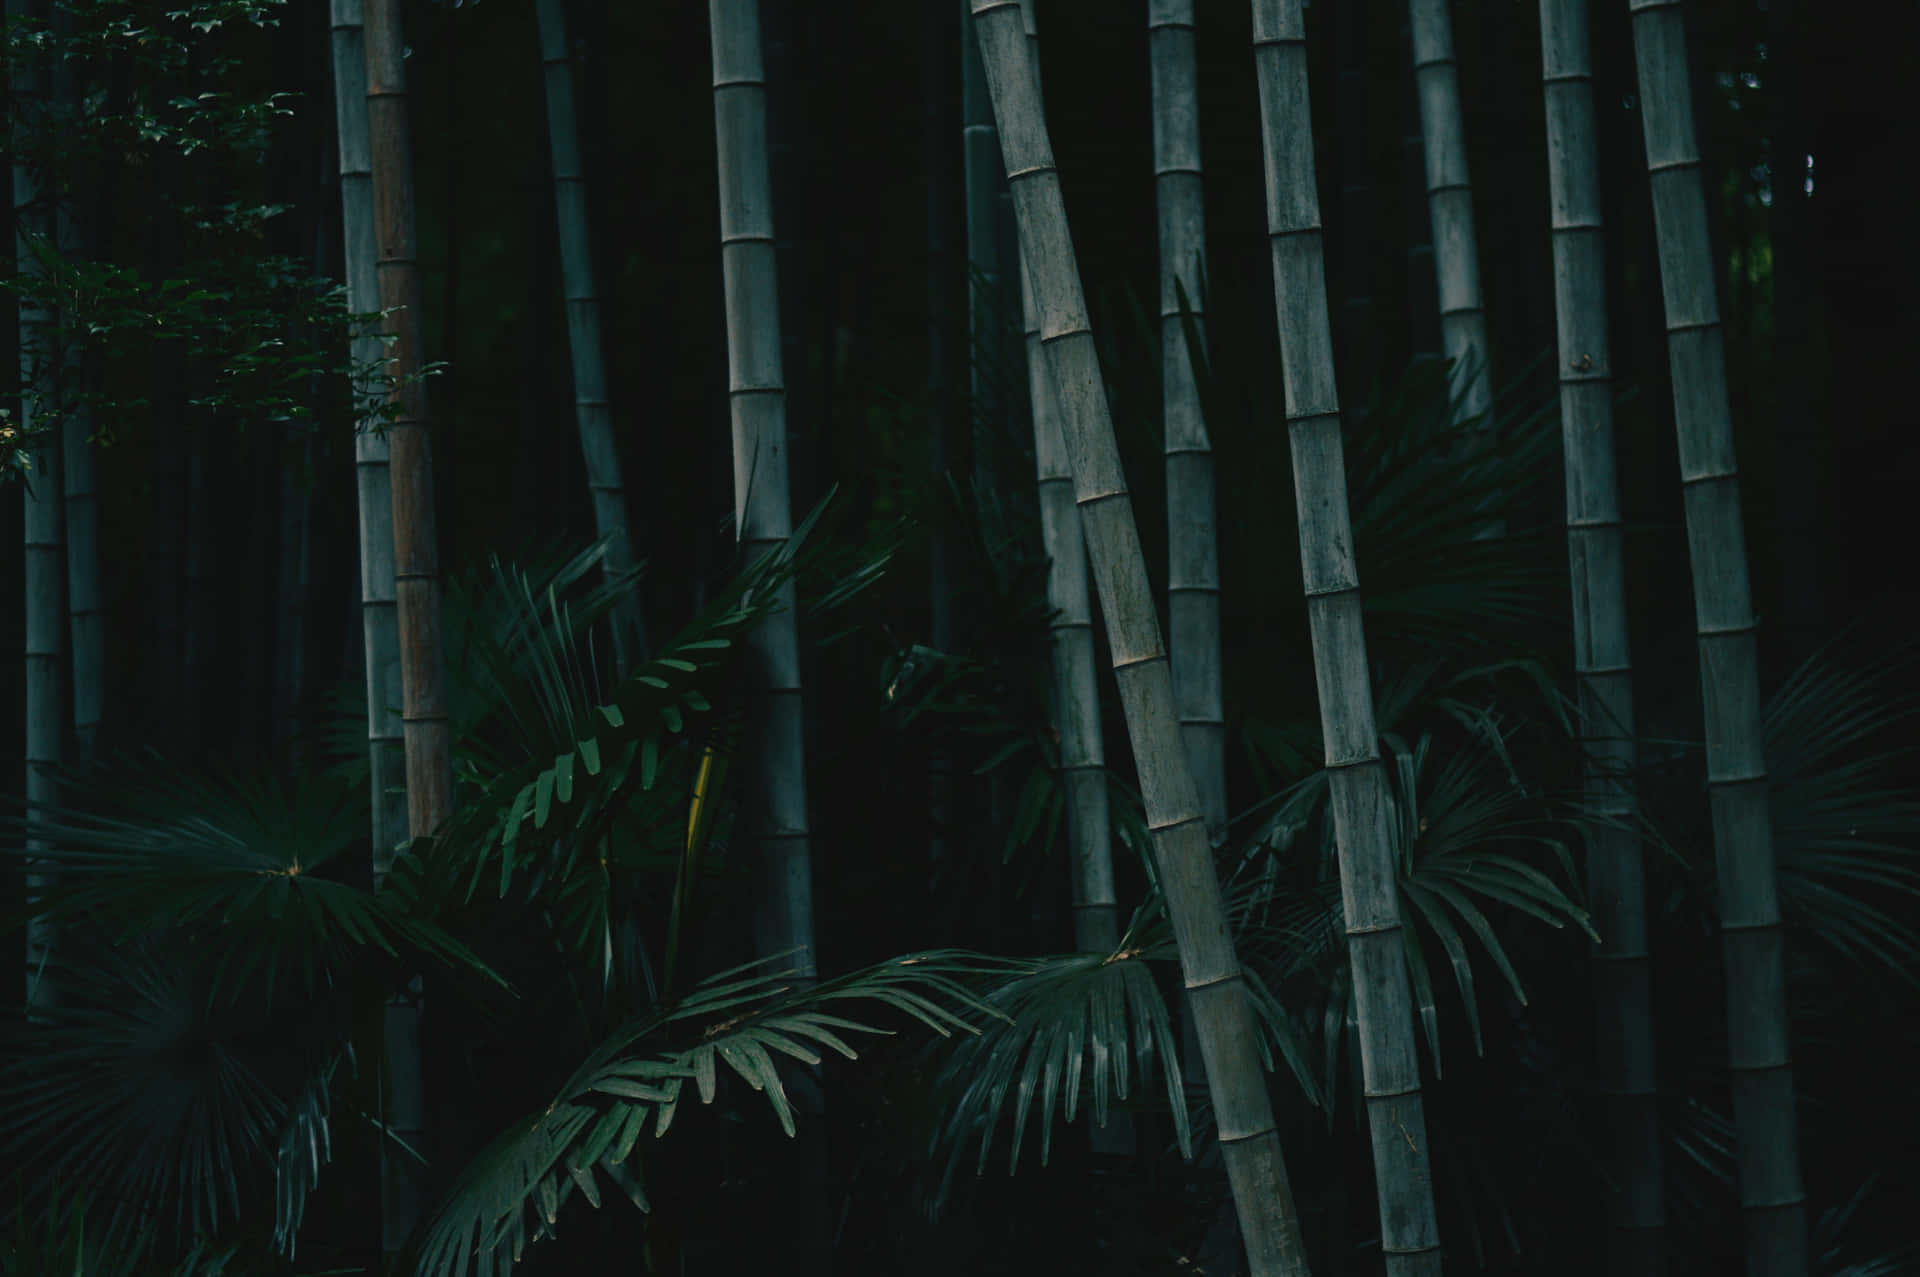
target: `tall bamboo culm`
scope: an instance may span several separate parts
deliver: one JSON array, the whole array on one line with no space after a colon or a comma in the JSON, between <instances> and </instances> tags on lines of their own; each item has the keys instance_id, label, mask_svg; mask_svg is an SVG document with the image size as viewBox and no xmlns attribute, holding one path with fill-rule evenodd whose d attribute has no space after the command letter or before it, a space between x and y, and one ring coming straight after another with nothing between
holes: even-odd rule
<instances>
[{"instance_id":1,"label":"tall bamboo culm","mask_svg":"<svg viewBox=\"0 0 1920 1277\"><path fill-rule=\"evenodd\" d=\"M1152 85L1154 174L1159 230L1159 301L1169 545L1168 603L1172 673L1181 731L1211 838L1223 837L1227 818L1224 703L1222 685L1219 576L1214 462L1181 312L1181 291L1198 322L1205 275L1205 230L1193 0L1149 0L1148 41Z\"/></svg>"},{"instance_id":2,"label":"tall bamboo culm","mask_svg":"<svg viewBox=\"0 0 1920 1277\"><path fill-rule=\"evenodd\" d=\"M70 679L74 761L83 766L94 761L104 702L105 653L98 545L99 509L96 463L91 437L95 425L91 407L75 395L85 374L84 348L80 341L64 337L59 344L58 375L62 400L62 524L65 542L70 656L68 675ZM56 201L50 213L54 241L65 260L78 261L85 256L89 240L68 201ZM56 118L74 118L82 109L74 67L62 58L51 71L50 85ZM69 40L74 33L74 16L57 9L52 18L55 35Z\"/></svg>"},{"instance_id":3,"label":"tall bamboo culm","mask_svg":"<svg viewBox=\"0 0 1920 1277\"><path fill-rule=\"evenodd\" d=\"M1253 0L1253 31L1265 165L1268 224L1303 572L1335 830L1386 1265L1389 1277L1428 1277L1441 1271L1441 1256L1389 821L1389 797L1379 756L1346 487L1342 435L1326 295L1320 214L1315 179L1304 26L1301 0Z\"/></svg>"},{"instance_id":4,"label":"tall bamboo culm","mask_svg":"<svg viewBox=\"0 0 1920 1277\"><path fill-rule=\"evenodd\" d=\"M748 565L784 548L791 534L789 449L759 0L709 0L736 529L742 558ZM813 907L803 702L794 585L781 586L782 607L748 637L745 654L748 684L743 827L756 852L755 949L762 958L784 953L798 985L817 980L817 948ZM826 1147L820 1119L825 1107L816 1070L797 1075L792 1096L802 1127L799 1146L772 1152L783 1174L802 1190L782 1193L777 1224L784 1266L802 1272L824 1271L830 1259ZM763 1253L742 1262L765 1266Z\"/></svg>"},{"instance_id":5,"label":"tall bamboo culm","mask_svg":"<svg viewBox=\"0 0 1920 1277\"><path fill-rule=\"evenodd\" d=\"M433 835L452 812L452 783L432 462L423 371L421 278L417 255L408 109L399 0L366 0L363 7L367 114L376 275L393 381L387 397L391 418L387 423L396 623L402 691L402 726L409 836ZM421 1002L418 982L407 994L388 1005L385 1022L386 1100L392 1125L402 1138L425 1141L425 1098L418 1062L421 1045ZM423 1191L411 1163L396 1156L385 1160L384 1246L397 1250L420 1218Z\"/></svg>"},{"instance_id":6,"label":"tall bamboo culm","mask_svg":"<svg viewBox=\"0 0 1920 1277\"><path fill-rule=\"evenodd\" d=\"M973 0L972 13L1013 198L1079 505L1163 888L1181 958L1184 986L1194 1007L1221 1145L1254 1277L1308 1272L1259 1055L1254 1021L1232 942L1199 802L1180 736L1166 654L1116 444L1056 170L1016 0Z\"/></svg>"},{"instance_id":7,"label":"tall bamboo culm","mask_svg":"<svg viewBox=\"0 0 1920 1277\"><path fill-rule=\"evenodd\" d=\"M1118 945L1119 925L1111 849L1112 842L1086 546L1074 497L1073 474L1061 425L1059 401L1043 355L1041 321L1028 269L1023 259L1021 285L1042 542L1049 561L1047 583L1052 689L1053 725L1059 736L1060 770L1065 799L1075 943L1081 952L1112 952ZM1029 39L1029 58L1039 84L1037 51ZM1031 17L1029 6L1023 8L1023 20Z\"/></svg>"},{"instance_id":8,"label":"tall bamboo culm","mask_svg":"<svg viewBox=\"0 0 1920 1277\"><path fill-rule=\"evenodd\" d=\"M991 487L992 440L997 440L1005 405L998 399L993 355L1000 350L1003 265L1000 258L998 189L1001 182L1000 152L994 115L981 66L977 42L971 34L970 0L957 0L962 12L962 109L964 228L968 276L970 438L972 442L972 480L977 490Z\"/></svg>"},{"instance_id":9,"label":"tall bamboo culm","mask_svg":"<svg viewBox=\"0 0 1920 1277\"><path fill-rule=\"evenodd\" d=\"M1786 1002L1785 967L1758 686L1757 641L1726 380L1725 354L1708 231L1705 185L1694 123L1682 9L1676 0L1629 0L1662 285L1696 614L1707 745L1707 782L1713 823L1728 1012L1729 1054L1740 1191L1750 1277L1803 1277L1809 1268Z\"/></svg>"},{"instance_id":10,"label":"tall bamboo culm","mask_svg":"<svg viewBox=\"0 0 1920 1277\"><path fill-rule=\"evenodd\" d=\"M784 547L791 532L785 404L768 162L758 0L710 0L715 118L719 165L721 254L725 297L736 526L743 557L749 564ZM747 642L755 731L749 755L754 770L746 795L764 876L757 927L760 954L800 950L794 961L805 979L813 979L816 969L801 686L792 588L783 586L786 606L760 626Z\"/></svg>"},{"instance_id":11,"label":"tall bamboo culm","mask_svg":"<svg viewBox=\"0 0 1920 1277\"><path fill-rule=\"evenodd\" d=\"M1597 1053L1607 1099L1614 1188L1609 1197L1609 1271L1619 1277L1665 1272L1664 1144L1658 1115L1643 854L1636 832L1634 716L1624 574L1624 535L1616 464L1604 238L1587 0L1539 0L1548 154L1567 528L1581 740L1586 760L1584 803L1593 822L1587 832L1587 882L1593 924L1600 938L1593 952Z\"/></svg>"},{"instance_id":12,"label":"tall bamboo culm","mask_svg":"<svg viewBox=\"0 0 1920 1277\"><path fill-rule=\"evenodd\" d=\"M571 354L576 426L584 458L597 535L605 542L603 566L609 576L627 571L634 563L627 500L610 411L601 322L601 308L591 250L587 186L580 154L574 81L563 0L538 0L536 7L542 61L563 290ZM623 677L630 664L646 659L647 646L638 588L623 593L612 615L616 669Z\"/></svg>"},{"instance_id":13,"label":"tall bamboo culm","mask_svg":"<svg viewBox=\"0 0 1920 1277\"><path fill-rule=\"evenodd\" d=\"M54 432L31 455L32 468L23 501L22 541L25 699L24 722L25 797L30 804L50 804L58 799L54 771L62 762L66 641L63 439ZM54 318L49 309L23 296L18 305L18 365L21 388L19 419L13 424L25 438L41 417L53 414L56 396L50 340ZM36 277L42 272L31 242L51 230L44 190L24 139L15 139L12 149L15 269L24 277ZM13 66L9 87L16 119L29 120L44 109L52 90L47 71L34 58L24 58ZM47 1004L51 994L42 977L55 938L50 922L35 917L26 929L26 1002L29 1007ZM26 890L31 897L46 889L47 880L32 868L34 853L47 849L47 842L33 835L34 812L30 807ZM8 25L46 16L42 7L30 0L6 0Z\"/></svg>"},{"instance_id":14,"label":"tall bamboo culm","mask_svg":"<svg viewBox=\"0 0 1920 1277\"><path fill-rule=\"evenodd\" d=\"M1448 0L1409 0L1415 80L1424 145L1426 185L1439 299L1439 312L1443 353L1454 363L1456 378L1471 374L1460 387L1462 419L1485 418L1491 407L1491 369L1458 74Z\"/></svg>"}]
</instances>

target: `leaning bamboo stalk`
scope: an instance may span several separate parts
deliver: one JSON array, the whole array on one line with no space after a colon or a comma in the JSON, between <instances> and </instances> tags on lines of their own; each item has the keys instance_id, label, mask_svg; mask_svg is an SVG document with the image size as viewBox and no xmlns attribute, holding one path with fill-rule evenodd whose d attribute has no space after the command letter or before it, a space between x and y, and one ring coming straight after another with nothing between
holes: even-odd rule
<instances>
[{"instance_id":1,"label":"leaning bamboo stalk","mask_svg":"<svg viewBox=\"0 0 1920 1277\"><path fill-rule=\"evenodd\" d=\"M1444 355L1453 363L1456 377L1465 377L1459 410L1463 419L1486 421L1491 405L1490 358L1460 92L1448 0L1409 0L1414 67L1424 145L1427 193L1439 297L1439 314Z\"/></svg>"},{"instance_id":2,"label":"leaning bamboo stalk","mask_svg":"<svg viewBox=\"0 0 1920 1277\"><path fill-rule=\"evenodd\" d=\"M1175 715L1170 672L1113 431L1065 210L1016 0L971 0L974 23L1017 215L1080 508L1163 889L1181 958L1184 985L1195 1010L1223 1155L1255 1277L1308 1270L1256 1043L1256 1032L1212 863L1205 825Z\"/></svg>"},{"instance_id":3,"label":"leaning bamboo stalk","mask_svg":"<svg viewBox=\"0 0 1920 1277\"><path fill-rule=\"evenodd\" d=\"M539 0L536 5L544 80L562 283L571 353L576 426L585 464L597 535L605 542L603 569L609 577L627 572L633 561L626 491L611 418L601 325L601 306L591 252L587 186L579 147L574 80L562 0ZM616 669L622 676L635 659L644 660L647 648L638 587L623 592L612 615Z\"/></svg>"},{"instance_id":4,"label":"leaning bamboo stalk","mask_svg":"<svg viewBox=\"0 0 1920 1277\"><path fill-rule=\"evenodd\" d=\"M1422 1277L1440 1272L1440 1251L1395 868L1389 834L1389 797L1379 756L1346 485L1340 416L1326 296L1319 204L1315 182L1304 26L1301 0L1254 0L1253 31L1265 159L1267 212L1303 573L1333 815L1387 1272L1393 1277Z\"/></svg>"},{"instance_id":5,"label":"leaning bamboo stalk","mask_svg":"<svg viewBox=\"0 0 1920 1277\"><path fill-rule=\"evenodd\" d=\"M1075 944L1081 952L1112 952L1119 943L1119 925L1111 849L1112 841L1086 546L1074 497L1073 474L1061 425L1059 399L1043 355L1041 320L1031 284L1031 271L1022 260L1021 285L1042 542L1048 558L1047 586L1053 726L1058 736L1061 780L1065 798ZM1029 41L1029 57L1037 72L1039 60Z\"/></svg>"},{"instance_id":6,"label":"leaning bamboo stalk","mask_svg":"<svg viewBox=\"0 0 1920 1277\"><path fill-rule=\"evenodd\" d=\"M1616 1186L1609 1196L1609 1271L1621 1277L1665 1271L1663 1141L1657 1106L1644 869L1633 784L1636 756L1624 570L1624 533L1616 465L1603 225L1587 0L1541 0L1542 60L1547 134L1567 526L1581 742L1585 758L1584 805L1593 822L1587 833L1587 883L1598 941L1593 952L1597 1047L1608 1103Z\"/></svg>"},{"instance_id":7,"label":"leaning bamboo stalk","mask_svg":"<svg viewBox=\"0 0 1920 1277\"><path fill-rule=\"evenodd\" d=\"M743 558L749 564L784 548L791 533L786 417L766 130L766 111L758 0L710 0L715 123L719 165L721 255L725 298L736 527ZM793 950L802 979L813 979L816 961L800 671L792 585L783 586L785 606L753 632L746 647L757 740L749 755L755 773L746 791L763 876L757 923L758 951L767 955Z\"/></svg>"},{"instance_id":8,"label":"leaning bamboo stalk","mask_svg":"<svg viewBox=\"0 0 1920 1277\"><path fill-rule=\"evenodd\" d=\"M1809 1268L1786 1002L1783 934L1778 899L1757 671L1757 625L1752 602L1703 175L1694 122L1682 12L1677 0L1629 0L1646 152L1658 246L1696 614L1707 745L1707 780L1713 823L1728 1012L1729 1056L1740 1189L1750 1277L1803 1277Z\"/></svg>"}]
</instances>

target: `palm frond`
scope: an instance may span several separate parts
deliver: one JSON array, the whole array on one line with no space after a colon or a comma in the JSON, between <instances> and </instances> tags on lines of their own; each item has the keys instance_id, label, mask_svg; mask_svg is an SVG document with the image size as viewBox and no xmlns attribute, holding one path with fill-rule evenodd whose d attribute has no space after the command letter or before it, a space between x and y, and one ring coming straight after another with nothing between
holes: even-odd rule
<instances>
[{"instance_id":1,"label":"palm frond","mask_svg":"<svg viewBox=\"0 0 1920 1277\"><path fill-rule=\"evenodd\" d=\"M1004 1019L952 1047L939 1072L936 1090L948 1098L929 1151L946 1147L950 1154L934 1207L947 1196L959 1157L968 1143L978 1139L977 1173L984 1173L994 1135L1013 1101L1009 1172L1014 1172L1035 1097L1040 1099L1041 1162L1047 1164L1056 1105L1067 1123L1078 1114L1083 1074L1091 1092L1093 1125L1105 1125L1111 1100L1129 1098L1133 1078L1148 1079L1157 1066L1163 1077L1180 1148L1190 1156L1191 1142L1175 1036L1167 1008L1149 963L1175 957L1171 937L1161 937L1146 947L1124 948L1112 955L1078 954L1007 960L1007 972L982 997Z\"/></svg>"},{"instance_id":2,"label":"palm frond","mask_svg":"<svg viewBox=\"0 0 1920 1277\"><path fill-rule=\"evenodd\" d=\"M1851 963L1889 974L1911 986L1920 986L1920 936L1898 902L1920 898L1920 795L1902 781L1914 748L1907 735L1920 704L1907 678L1919 649L1910 641L1878 654L1854 652L1843 635L1809 657L1770 698L1764 718L1779 886L1784 918Z\"/></svg>"},{"instance_id":3,"label":"palm frond","mask_svg":"<svg viewBox=\"0 0 1920 1277\"><path fill-rule=\"evenodd\" d=\"M343 982L351 965L370 947L392 956L406 949L485 974L484 963L451 935L405 910L395 900L340 880L342 853L355 846L364 822L350 791L324 778L307 778L288 788L265 772L191 771L150 752L70 777L66 806L31 809L36 835L50 843L35 856L52 885L27 902L25 912L65 924L86 920L139 933L187 929L214 957L215 990L241 990L260 979L269 998L281 984L296 983L307 992ZM0 819L0 828L24 832L25 808ZM20 844L11 842L0 855L22 856Z\"/></svg>"},{"instance_id":4,"label":"palm frond","mask_svg":"<svg viewBox=\"0 0 1920 1277\"><path fill-rule=\"evenodd\" d=\"M1437 1072L1441 1069L1439 998L1432 967L1438 962L1450 969L1478 1053L1483 1049L1473 948L1485 955L1523 1006L1526 991L1489 914L1489 906L1505 907L1558 929L1569 923L1591 933L1586 913L1567 888L1533 863L1543 854L1571 880L1571 851L1542 818L1540 806L1514 772L1497 715L1461 715L1479 729L1435 766L1430 732L1410 743L1392 732L1381 737L1390 803L1389 835L1399 869L1405 955L1419 1018ZM1276 795L1263 825L1237 856L1232 874L1237 923L1246 928L1242 951L1283 982L1324 962L1344 962L1334 838L1323 771ZM1296 837L1316 822L1320 832L1316 864L1300 864ZM1280 873L1279 857L1291 851L1292 869ZM1327 1025L1346 1019L1327 1008ZM1334 1084L1331 1053L1326 1085Z\"/></svg>"},{"instance_id":5,"label":"palm frond","mask_svg":"<svg viewBox=\"0 0 1920 1277\"><path fill-rule=\"evenodd\" d=\"M703 1104L713 1102L722 1065L766 1098L785 1131L794 1133L794 1118L776 1056L818 1066L824 1047L850 1059L858 1055L842 1034L892 1032L827 1010L847 1001L863 1002L904 1014L940 1034L976 1031L964 1013L994 1013L958 981L993 964L970 954L943 951L908 955L805 988L794 985L791 971L750 973L776 958L717 973L673 1005L657 1008L609 1035L572 1074L549 1105L504 1132L469 1162L420 1235L418 1271L426 1277L497 1273L521 1257L527 1244L553 1232L562 1206L576 1189L597 1208L602 1176L643 1210L649 1209L643 1184L626 1163L650 1118L655 1138L664 1136L674 1120L685 1083L691 1080Z\"/></svg>"},{"instance_id":6,"label":"palm frond","mask_svg":"<svg viewBox=\"0 0 1920 1277\"><path fill-rule=\"evenodd\" d=\"M346 994L338 989L313 996L268 995L257 985L240 997L216 995L218 957L172 939L108 937L75 929L64 936L63 950L84 950L84 963L57 955L47 972L53 1000L11 1030L0 1078L0 1159L32 1179L23 1210L52 1204L41 1191L52 1184L86 1184L89 1193L88 1230L102 1254L133 1253L160 1237L180 1242L212 1234L264 1194L256 1185L272 1183L281 1243L288 1250L328 1142L328 1095L347 1034Z\"/></svg>"}]
</instances>

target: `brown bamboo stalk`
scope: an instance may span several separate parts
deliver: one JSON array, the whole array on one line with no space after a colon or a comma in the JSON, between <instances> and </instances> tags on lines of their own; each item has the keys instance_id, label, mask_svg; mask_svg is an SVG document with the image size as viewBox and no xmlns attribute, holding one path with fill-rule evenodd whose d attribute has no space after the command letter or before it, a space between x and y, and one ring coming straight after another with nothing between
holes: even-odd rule
<instances>
[{"instance_id":1,"label":"brown bamboo stalk","mask_svg":"<svg viewBox=\"0 0 1920 1277\"><path fill-rule=\"evenodd\" d=\"M402 694L402 717L409 832L414 839L435 834L452 812L452 780L441 613L441 587L422 337L422 280L417 258L413 176L399 0L365 0L366 101L378 284L392 377L386 433L391 488L395 594ZM400 1246L419 1220L424 1195L416 1172L398 1157L387 1157L383 1238L389 1253ZM387 1078L389 1124L401 1139L424 1142L425 1096L418 1068L388 1067ZM387 1060L417 1061L421 1045L421 1006L418 984L388 1006L385 1019Z\"/></svg>"}]
</instances>

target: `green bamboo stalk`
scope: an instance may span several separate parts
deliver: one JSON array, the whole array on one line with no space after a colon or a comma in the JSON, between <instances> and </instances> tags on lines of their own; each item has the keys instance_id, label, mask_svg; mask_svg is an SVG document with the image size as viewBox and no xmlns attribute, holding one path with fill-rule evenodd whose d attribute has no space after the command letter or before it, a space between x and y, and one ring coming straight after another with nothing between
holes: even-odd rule
<instances>
[{"instance_id":1,"label":"green bamboo stalk","mask_svg":"<svg viewBox=\"0 0 1920 1277\"><path fill-rule=\"evenodd\" d=\"M1219 578L1213 456L1181 313L1181 292L1199 321L1205 271L1205 233L1193 0L1152 0L1148 7L1148 40L1152 82L1154 170L1159 227L1160 290L1159 299L1169 543L1169 643L1176 700L1183 737L1212 840L1224 837L1227 818L1224 701L1222 687Z\"/></svg>"},{"instance_id":2,"label":"green bamboo stalk","mask_svg":"<svg viewBox=\"0 0 1920 1277\"><path fill-rule=\"evenodd\" d=\"M602 338L601 307L591 251L586 180L580 154L574 81L562 0L537 0L536 6L544 80L561 272L572 363L576 426L584 458L597 535L605 542L604 569L609 577L629 570L633 560L626 492L612 424ZM644 661L647 649L640 595L637 587L622 594L612 615L616 670L622 677L636 658Z\"/></svg>"},{"instance_id":3,"label":"green bamboo stalk","mask_svg":"<svg viewBox=\"0 0 1920 1277\"><path fill-rule=\"evenodd\" d=\"M719 163L721 256L725 290L736 526L743 557L749 564L784 547L792 530L787 468L787 432L768 162L758 0L710 0L716 131ZM756 773L747 790L764 876L758 923L758 950L763 954L800 950L794 961L804 979L815 978L816 959L798 641L790 582L785 588L786 606L756 630L747 645L758 741L748 754Z\"/></svg>"},{"instance_id":4,"label":"green bamboo stalk","mask_svg":"<svg viewBox=\"0 0 1920 1277\"><path fill-rule=\"evenodd\" d=\"M1758 690L1757 639L1726 380L1724 346L1708 232L1705 186L1694 121L1682 11L1676 0L1629 0L1664 301L1697 625L1728 1011L1729 1060L1749 1277L1805 1277L1808 1249L1785 990L1785 966Z\"/></svg>"},{"instance_id":5,"label":"green bamboo stalk","mask_svg":"<svg viewBox=\"0 0 1920 1277\"><path fill-rule=\"evenodd\" d=\"M1618 1277L1665 1272L1664 1146L1657 1101L1643 857L1636 826L1634 715L1624 567L1624 535L1616 465L1604 237L1587 0L1542 0L1539 5L1548 154L1568 543L1581 742L1586 759L1584 805L1593 822L1587 833L1587 882L1597 942L1593 952L1597 1048L1613 1143L1614 1187L1608 1196L1610 1272Z\"/></svg>"},{"instance_id":6,"label":"green bamboo stalk","mask_svg":"<svg viewBox=\"0 0 1920 1277\"><path fill-rule=\"evenodd\" d=\"M1409 0L1414 69L1424 143L1427 193L1439 294L1439 311L1443 349L1459 376L1466 376L1459 407L1463 419L1487 420L1491 405L1490 359L1460 93L1448 0Z\"/></svg>"},{"instance_id":7,"label":"green bamboo stalk","mask_svg":"<svg viewBox=\"0 0 1920 1277\"><path fill-rule=\"evenodd\" d=\"M1253 31L1265 159L1267 211L1303 572L1335 830L1387 1272L1392 1277L1423 1277L1440 1272L1441 1258L1395 868L1389 834L1389 797L1379 756L1348 500L1314 168L1304 23L1300 0L1253 0Z\"/></svg>"},{"instance_id":8,"label":"green bamboo stalk","mask_svg":"<svg viewBox=\"0 0 1920 1277\"><path fill-rule=\"evenodd\" d=\"M1079 505L1164 892L1181 959L1184 986L1195 1012L1220 1141L1254 1277L1307 1272L1305 1255L1256 1044L1256 1030L1228 925L1197 793L1179 734L1169 667L1114 435L1065 210L1017 0L972 0L972 14L1054 385Z\"/></svg>"}]
</instances>

